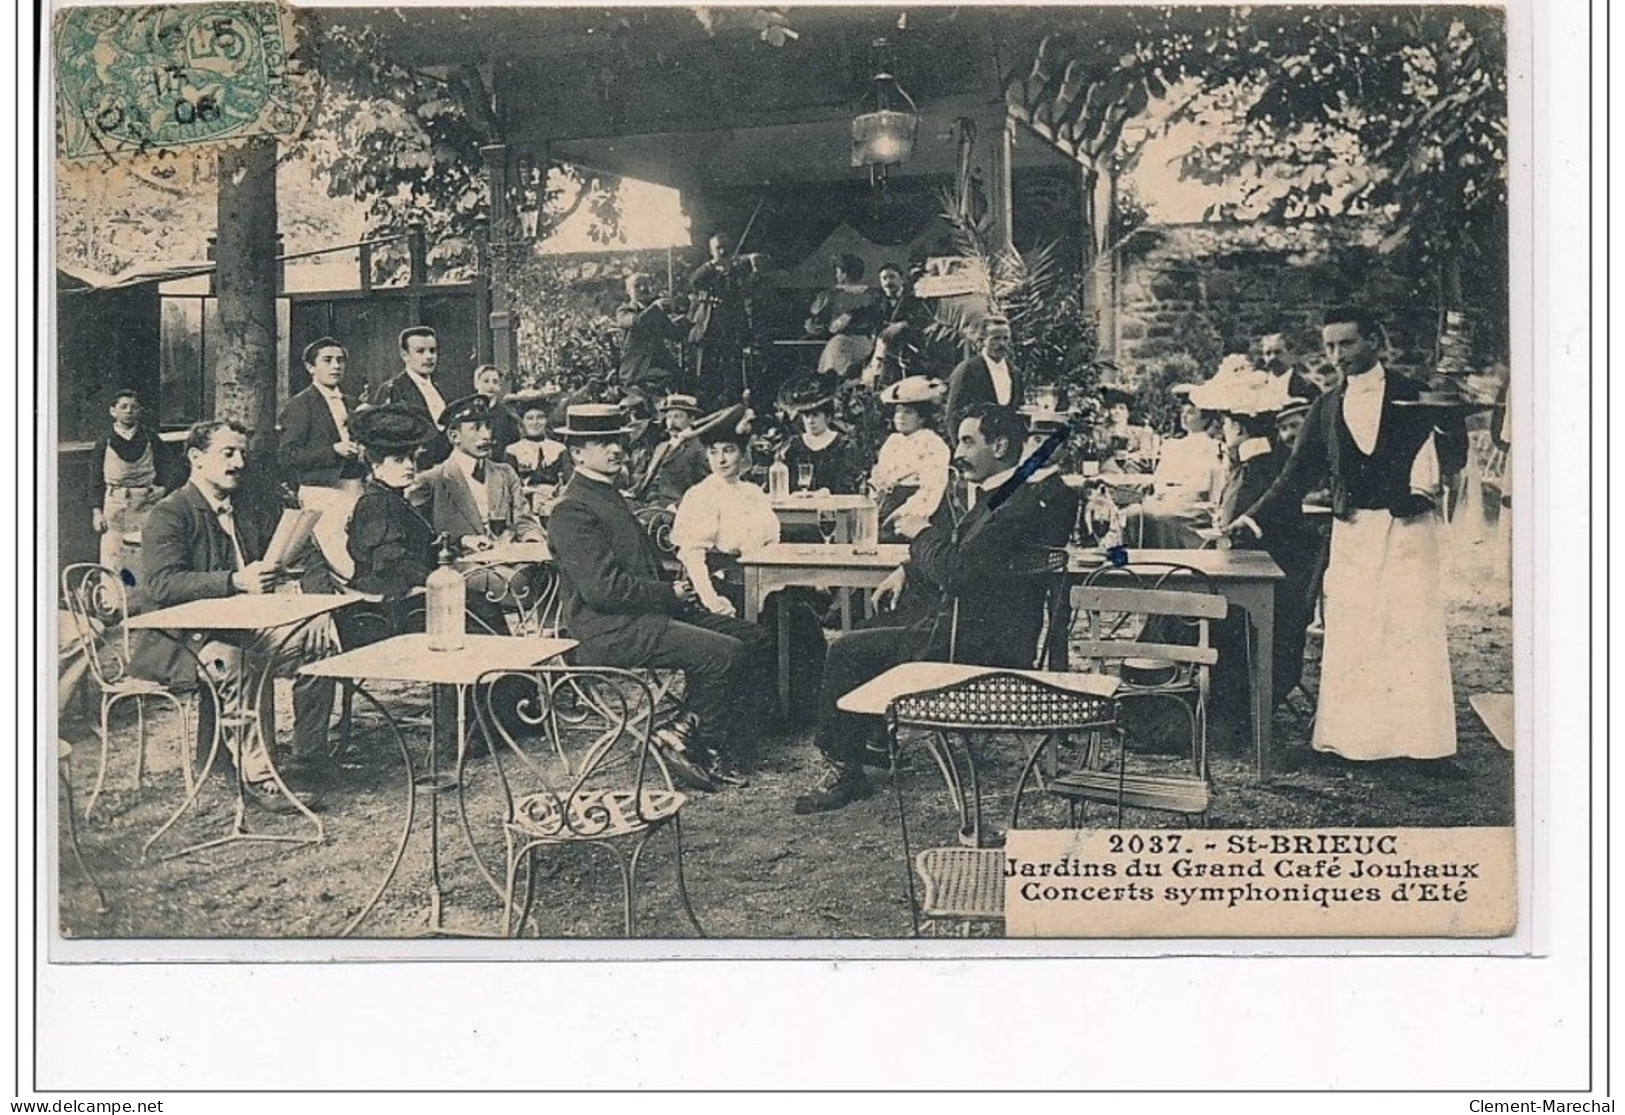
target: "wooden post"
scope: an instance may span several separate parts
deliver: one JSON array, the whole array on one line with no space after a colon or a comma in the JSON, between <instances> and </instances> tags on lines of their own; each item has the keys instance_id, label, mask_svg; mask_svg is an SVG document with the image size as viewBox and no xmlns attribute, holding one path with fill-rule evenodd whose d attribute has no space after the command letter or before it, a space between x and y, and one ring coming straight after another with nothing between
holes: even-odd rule
<instances>
[{"instance_id":1,"label":"wooden post","mask_svg":"<svg viewBox=\"0 0 1625 1115\"><path fill-rule=\"evenodd\" d=\"M991 247L996 251L1003 251L1013 246L1013 162L1014 122L1001 114L999 126L990 134L989 183L989 201L991 209L993 233Z\"/></svg>"},{"instance_id":2,"label":"wooden post","mask_svg":"<svg viewBox=\"0 0 1625 1115\"><path fill-rule=\"evenodd\" d=\"M409 284L415 287L427 284L426 242L424 223L420 217L414 216L409 220L408 229L409 273Z\"/></svg>"},{"instance_id":3,"label":"wooden post","mask_svg":"<svg viewBox=\"0 0 1625 1115\"><path fill-rule=\"evenodd\" d=\"M277 239L276 140L258 137L220 151L217 190L217 265L215 270L219 326L218 359L214 372L216 417L234 419L248 425L259 445L274 434L276 403Z\"/></svg>"},{"instance_id":4,"label":"wooden post","mask_svg":"<svg viewBox=\"0 0 1625 1115\"><path fill-rule=\"evenodd\" d=\"M480 147L488 189L489 199L490 228L495 239L500 243L511 239L507 147L501 144L489 144Z\"/></svg>"},{"instance_id":5,"label":"wooden post","mask_svg":"<svg viewBox=\"0 0 1625 1115\"><path fill-rule=\"evenodd\" d=\"M490 239L490 222L481 215L475 219L474 237L475 251L475 270L473 284L476 330L476 364L502 363L494 360L491 333L488 326L493 308L493 286L492 277L493 255Z\"/></svg>"}]
</instances>

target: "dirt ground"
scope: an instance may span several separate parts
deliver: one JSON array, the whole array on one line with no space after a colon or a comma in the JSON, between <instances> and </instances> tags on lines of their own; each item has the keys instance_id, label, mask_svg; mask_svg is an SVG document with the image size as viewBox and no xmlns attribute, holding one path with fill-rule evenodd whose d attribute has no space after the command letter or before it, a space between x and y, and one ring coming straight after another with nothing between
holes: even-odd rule
<instances>
[{"instance_id":1,"label":"dirt ground","mask_svg":"<svg viewBox=\"0 0 1625 1115\"><path fill-rule=\"evenodd\" d=\"M67 826L61 825L60 913L63 935L79 938L321 938L337 935L382 881L406 820L405 770L389 736L365 708L334 776L322 790L325 838L320 845L238 843L170 859L142 858L142 845L182 800L177 724L161 716L149 724L152 755L144 791L133 791L134 723L117 729L107 788L91 821L81 816L95 773L94 721L69 709L59 733L75 745L70 765L85 863L106 897L104 910L68 850ZM1274 729L1280 769L1262 782L1254 776L1250 753L1231 744L1213 752L1211 828L1507 825L1513 819L1513 757L1496 743L1467 704L1469 695L1512 689L1512 637L1506 527L1472 514L1450 526L1448 619L1459 734L1458 779L1439 779L1389 763L1355 764L1313 753L1306 747L1312 720L1305 700L1277 713ZM695 910L710 937L898 937L910 931L896 802L883 772L875 796L835 813L798 818L790 804L822 771L809 729L763 743L764 760L748 787L694 795L683 812L683 859ZM536 904L544 936L620 936L619 880L609 859L588 849L553 858L544 870ZM456 818L457 794L440 793L445 923L490 933L500 926L502 906ZM426 924L429 874L428 793L423 793L406 855L377 906L355 931L358 937L412 937ZM676 894L673 839L667 832L653 840L639 872L638 936L691 937ZM502 870L501 797L489 757L471 761L464 786L473 847L500 883ZM941 777L916 748L899 776L912 834L933 842L952 838ZM153 850L154 857L230 830L229 780L216 774L190 813ZM1009 749L996 748L988 786L1014 782ZM1136 827L1177 827L1183 818L1132 811L1124 823ZM410 721L423 696L387 689L382 695ZM250 814L256 830L295 832L290 820ZM1311 635L1305 690L1317 689L1319 640ZM406 729L422 760L423 718ZM1111 812L1099 809L1084 820L1091 827L1112 825Z\"/></svg>"}]
</instances>

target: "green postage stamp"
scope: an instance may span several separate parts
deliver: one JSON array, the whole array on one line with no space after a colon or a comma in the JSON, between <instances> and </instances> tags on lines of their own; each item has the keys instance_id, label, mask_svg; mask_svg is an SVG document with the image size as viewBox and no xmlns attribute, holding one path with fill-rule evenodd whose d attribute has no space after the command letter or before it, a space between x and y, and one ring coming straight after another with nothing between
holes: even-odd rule
<instances>
[{"instance_id":1,"label":"green postage stamp","mask_svg":"<svg viewBox=\"0 0 1625 1115\"><path fill-rule=\"evenodd\" d=\"M227 2L184 6L73 7L59 14L55 38L60 152L70 159L182 148L260 136L290 136L305 118L288 69L294 29L291 10L274 3Z\"/></svg>"}]
</instances>

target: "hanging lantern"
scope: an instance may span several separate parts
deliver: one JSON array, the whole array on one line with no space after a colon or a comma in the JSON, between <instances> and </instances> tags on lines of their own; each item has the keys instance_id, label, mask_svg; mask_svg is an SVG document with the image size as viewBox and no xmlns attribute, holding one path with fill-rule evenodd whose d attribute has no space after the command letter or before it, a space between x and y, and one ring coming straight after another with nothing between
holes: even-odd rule
<instances>
[{"instance_id":1,"label":"hanging lantern","mask_svg":"<svg viewBox=\"0 0 1625 1115\"><path fill-rule=\"evenodd\" d=\"M884 38L873 43L877 59L877 71L852 123L852 144L851 167L868 167L871 184L884 180L887 168L904 163L912 156L919 120L916 104L893 75L889 57L889 45Z\"/></svg>"}]
</instances>

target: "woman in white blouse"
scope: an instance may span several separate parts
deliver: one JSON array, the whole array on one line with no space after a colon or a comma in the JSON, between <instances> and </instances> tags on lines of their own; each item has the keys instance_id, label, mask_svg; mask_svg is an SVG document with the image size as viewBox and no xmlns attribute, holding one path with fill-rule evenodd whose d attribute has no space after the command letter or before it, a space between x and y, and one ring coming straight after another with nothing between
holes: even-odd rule
<instances>
[{"instance_id":1,"label":"woman in white blouse","mask_svg":"<svg viewBox=\"0 0 1625 1115\"><path fill-rule=\"evenodd\" d=\"M744 552L779 540L779 522L765 491L741 479L746 463L744 451L748 437L746 408L737 406L698 435L707 452L711 474L684 493L676 512L670 536L679 560L701 604L716 615L737 616L742 603L742 581L737 572L737 557Z\"/></svg>"},{"instance_id":2,"label":"woman in white blouse","mask_svg":"<svg viewBox=\"0 0 1625 1115\"><path fill-rule=\"evenodd\" d=\"M940 505L948 483L951 449L933 427L945 389L941 381L922 376L909 376L886 388L880 395L882 403L895 407L893 418L894 433L881 445L871 479L879 505L883 536L889 534L892 523L903 514L929 519Z\"/></svg>"}]
</instances>

